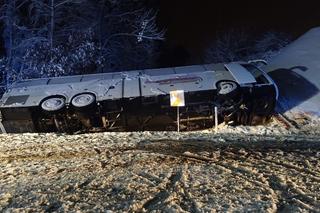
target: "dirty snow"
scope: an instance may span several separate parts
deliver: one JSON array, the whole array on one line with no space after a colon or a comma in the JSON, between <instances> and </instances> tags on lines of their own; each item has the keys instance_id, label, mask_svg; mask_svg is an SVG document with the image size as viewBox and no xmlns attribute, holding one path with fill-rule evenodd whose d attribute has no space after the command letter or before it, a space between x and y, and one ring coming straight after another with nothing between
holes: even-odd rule
<instances>
[{"instance_id":1,"label":"dirty snow","mask_svg":"<svg viewBox=\"0 0 320 213\"><path fill-rule=\"evenodd\" d=\"M264 127L228 127L220 126L217 133L212 130L179 133L169 132L105 133L77 135L49 134L24 134L0 135L0 212L6 212L116 212L216 212L246 212L250 211L259 212L299 212L318 211L320 207L320 135L315 128L305 132L292 129L285 129L275 121Z\"/></svg>"}]
</instances>

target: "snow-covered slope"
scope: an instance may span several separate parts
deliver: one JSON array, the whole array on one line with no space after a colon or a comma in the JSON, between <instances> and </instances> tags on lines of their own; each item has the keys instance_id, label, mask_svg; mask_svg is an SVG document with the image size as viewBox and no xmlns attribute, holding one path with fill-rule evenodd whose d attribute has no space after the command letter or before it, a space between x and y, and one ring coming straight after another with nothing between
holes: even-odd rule
<instances>
[{"instance_id":1,"label":"snow-covered slope","mask_svg":"<svg viewBox=\"0 0 320 213\"><path fill-rule=\"evenodd\" d=\"M264 67L277 83L280 91L280 97L278 106L280 111L288 113L294 112L310 113L320 118L320 27L310 30L302 36L282 50L279 54L270 61L268 66Z\"/></svg>"}]
</instances>

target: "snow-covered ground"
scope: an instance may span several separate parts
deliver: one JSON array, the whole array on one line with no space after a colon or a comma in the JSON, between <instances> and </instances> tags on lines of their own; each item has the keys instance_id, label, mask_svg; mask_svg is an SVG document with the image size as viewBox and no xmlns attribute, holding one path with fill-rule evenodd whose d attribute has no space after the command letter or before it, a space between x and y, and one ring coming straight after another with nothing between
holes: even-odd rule
<instances>
[{"instance_id":1,"label":"snow-covered ground","mask_svg":"<svg viewBox=\"0 0 320 213\"><path fill-rule=\"evenodd\" d=\"M168 132L105 133L77 135L43 134L24 134L0 135L0 212L145 212L149 211L160 212L250 212L299 212L316 211L320 209L320 134L312 130L297 133L293 130L283 128L275 121L264 127L226 127L220 126L217 133L213 130L180 133Z\"/></svg>"},{"instance_id":2,"label":"snow-covered ground","mask_svg":"<svg viewBox=\"0 0 320 213\"><path fill-rule=\"evenodd\" d=\"M320 117L320 28L313 28L281 51L278 55L271 59L268 66L264 67L275 80L279 87L280 93L279 110L288 114L288 116L294 118L294 113L306 113L316 115Z\"/></svg>"}]
</instances>

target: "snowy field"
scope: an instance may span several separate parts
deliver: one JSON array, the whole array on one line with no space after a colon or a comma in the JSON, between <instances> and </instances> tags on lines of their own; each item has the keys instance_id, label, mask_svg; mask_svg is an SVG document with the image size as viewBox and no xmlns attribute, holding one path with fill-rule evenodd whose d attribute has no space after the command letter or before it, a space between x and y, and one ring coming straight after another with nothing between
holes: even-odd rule
<instances>
[{"instance_id":1,"label":"snowy field","mask_svg":"<svg viewBox=\"0 0 320 213\"><path fill-rule=\"evenodd\" d=\"M145 212L149 211L160 212L228 212L232 211L243 212L311 212L320 210L320 140L319 127L315 123L306 125L299 130L293 129L286 129L275 121L266 126L250 127L219 127L218 134L211 130L184 133L164 132L107 133L76 135L42 134L0 135L0 212L109 212Z\"/></svg>"}]
</instances>

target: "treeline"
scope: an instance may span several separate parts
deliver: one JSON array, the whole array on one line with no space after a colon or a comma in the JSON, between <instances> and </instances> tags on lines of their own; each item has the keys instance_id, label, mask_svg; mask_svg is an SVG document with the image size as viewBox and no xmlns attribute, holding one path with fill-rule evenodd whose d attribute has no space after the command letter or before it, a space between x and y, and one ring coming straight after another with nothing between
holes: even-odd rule
<instances>
[{"instance_id":1,"label":"treeline","mask_svg":"<svg viewBox=\"0 0 320 213\"><path fill-rule=\"evenodd\" d=\"M234 28L217 33L217 36L214 38L212 43L206 48L204 58L205 63L216 63L236 61L247 61L255 59L263 59L268 61L275 56L280 53L282 49L288 45L293 39L292 36L286 33L274 31L268 31L261 33L255 34L247 30L243 29L234 29Z\"/></svg>"},{"instance_id":2,"label":"treeline","mask_svg":"<svg viewBox=\"0 0 320 213\"><path fill-rule=\"evenodd\" d=\"M32 78L102 72L111 72L120 70L139 69L152 66L157 57L160 41L164 39L164 31L157 28L156 21L157 12L146 6L144 1L132 0L4 0L0 13L0 20L3 24L3 37L6 54L0 61L0 68L4 76L3 81L7 85L16 80Z\"/></svg>"},{"instance_id":3,"label":"treeline","mask_svg":"<svg viewBox=\"0 0 320 213\"><path fill-rule=\"evenodd\" d=\"M146 4L153 0L0 0L1 7L0 12L0 28L2 35L5 54L0 59L0 85L9 85L14 81L23 79L56 76L141 69L158 66L160 50L165 34L164 30L158 28L156 23L157 11ZM202 60L206 63L212 63L255 59L259 58L268 59L279 53L279 51L291 41L288 35L277 32L267 32L257 35L247 30L239 29L229 29L222 32L217 32L216 36L204 52ZM174 54L171 60L177 60L182 55Z\"/></svg>"}]
</instances>

